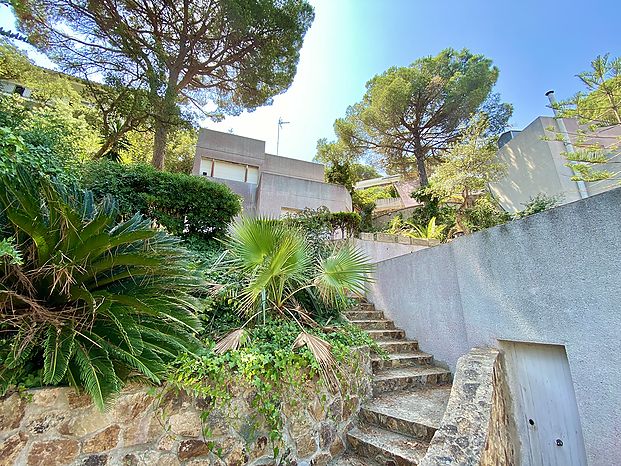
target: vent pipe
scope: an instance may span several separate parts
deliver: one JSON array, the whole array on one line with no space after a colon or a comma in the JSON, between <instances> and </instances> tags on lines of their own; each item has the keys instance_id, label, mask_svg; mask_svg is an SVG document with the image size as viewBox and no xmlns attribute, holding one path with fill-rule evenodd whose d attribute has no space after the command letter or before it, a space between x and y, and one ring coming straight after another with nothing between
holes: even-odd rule
<instances>
[{"instance_id":1,"label":"vent pipe","mask_svg":"<svg viewBox=\"0 0 621 466\"><path fill-rule=\"evenodd\" d=\"M567 153L572 154L576 152L570 140L569 134L563 119L559 114L557 106L557 99L556 101L554 90L550 90L545 94L548 98L552 109L554 113L556 122L564 144ZM579 193L581 199L584 199L588 197L588 192L584 181L576 181L576 183ZM569 160L569 165L572 166L572 170L576 175L577 173L573 166L575 162Z\"/></svg>"}]
</instances>

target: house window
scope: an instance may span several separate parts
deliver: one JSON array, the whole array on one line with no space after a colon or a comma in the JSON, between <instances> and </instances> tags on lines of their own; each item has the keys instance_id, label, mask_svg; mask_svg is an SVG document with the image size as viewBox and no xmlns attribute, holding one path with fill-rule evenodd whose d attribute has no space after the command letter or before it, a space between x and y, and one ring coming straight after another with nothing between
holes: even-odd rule
<instances>
[{"instance_id":1,"label":"house window","mask_svg":"<svg viewBox=\"0 0 621 466\"><path fill-rule=\"evenodd\" d=\"M13 92L15 94L17 94L23 97L26 90L25 87L18 85L16 85Z\"/></svg>"},{"instance_id":2,"label":"house window","mask_svg":"<svg viewBox=\"0 0 621 466\"><path fill-rule=\"evenodd\" d=\"M259 167L219 160L202 158L201 163L200 171L204 177L205 176L228 180L236 181L254 184L258 184L259 174Z\"/></svg>"}]
</instances>

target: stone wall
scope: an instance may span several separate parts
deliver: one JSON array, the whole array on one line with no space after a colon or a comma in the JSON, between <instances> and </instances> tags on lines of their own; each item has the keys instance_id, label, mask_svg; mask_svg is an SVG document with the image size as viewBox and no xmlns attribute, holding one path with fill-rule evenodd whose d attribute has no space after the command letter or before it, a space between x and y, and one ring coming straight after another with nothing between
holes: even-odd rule
<instances>
[{"instance_id":1,"label":"stone wall","mask_svg":"<svg viewBox=\"0 0 621 466\"><path fill-rule=\"evenodd\" d=\"M517 434L512 419L509 394L505 378L502 356L498 350L490 348L475 348L459 359L447 408L441 423L420 466L439 466L452 465L475 466L509 466L517 464Z\"/></svg>"},{"instance_id":2,"label":"stone wall","mask_svg":"<svg viewBox=\"0 0 621 466\"><path fill-rule=\"evenodd\" d=\"M20 395L15 393L0 402L0 466L20 465L35 466L79 465L86 466L121 465L125 466L276 465L305 465L324 466L345 448L345 434L356 417L361 403L370 393L371 368L368 349L354 352L347 367L342 370L342 393L333 394L317 383L305 387L307 397L291 396L281 408L283 423L282 440L273 444L269 439L269 434L252 404L252 391L242 386L232 387L235 395L229 405L202 416L207 405L204 401L170 389L150 389L138 386L126 388L104 414L92 405L88 396L77 394L69 387L32 390ZM275 445L279 449L275 460L274 455Z\"/></svg>"}]
</instances>

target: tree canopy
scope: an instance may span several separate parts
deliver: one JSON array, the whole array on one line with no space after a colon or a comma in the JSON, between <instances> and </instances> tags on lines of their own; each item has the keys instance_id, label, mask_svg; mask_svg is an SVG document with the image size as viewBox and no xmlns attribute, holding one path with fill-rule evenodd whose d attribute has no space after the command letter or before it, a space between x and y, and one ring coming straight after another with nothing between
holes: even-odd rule
<instances>
[{"instance_id":1,"label":"tree canopy","mask_svg":"<svg viewBox=\"0 0 621 466\"><path fill-rule=\"evenodd\" d=\"M371 151L380 155L382 167L389 173L400 173L406 176L418 175L421 186L428 185L427 164L430 158L438 158L456 140L476 112L486 112L490 121L489 129L498 132L503 130L512 112L512 107L502 102L491 91L498 77L498 70L489 59L465 50L458 51L448 48L436 55L420 58L407 67L392 67L385 72L372 78L366 85L366 92L361 102L350 107L345 118L336 119L335 130L340 141L353 151Z\"/></svg>"},{"instance_id":2,"label":"tree canopy","mask_svg":"<svg viewBox=\"0 0 621 466\"><path fill-rule=\"evenodd\" d=\"M163 168L166 143L169 131L176 123L181 111L179 105L192 105L211 118L219 119L225 114L238 114L244 109L253 109L270 102L273 96L285 91L293 81L304 36L314 18L313 10L306 0L145 0L92 2L84 0L12 0L11 4L19 21L19 30L28 37L29 41L71 73L90 77L97 74L116 77L126 86L143 89L147 92L154 122L155 135L152 163L156 168ZM204 111L207 103L216 108L210 112Z\"/></svg>"}]
</instances>

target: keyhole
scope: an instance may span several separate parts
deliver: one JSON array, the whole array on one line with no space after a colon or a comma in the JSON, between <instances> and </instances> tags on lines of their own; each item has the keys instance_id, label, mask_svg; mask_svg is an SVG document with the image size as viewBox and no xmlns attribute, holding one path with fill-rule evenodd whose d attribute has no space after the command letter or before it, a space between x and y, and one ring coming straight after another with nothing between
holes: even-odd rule
<instances>
[{"instance_id":1,"label":"keyhole","mask_svg":"<svg viewBox=\"0 0 621 466\"><path fill-rule=\"evenodd\" d=\"M559 446L563 446L563 441L560 439L556 439L556 445Z\"/></svg>"},{"instance_id":2,"label":"keyhole","mask_svg":"<svg viewBox=\"0 0 621 466\"><path fill-rule=\"evenodd\" d=\"M528 421L531 426L534 426L535 423L533 419L529 419Z\"/></svg>"}]
</instances>

